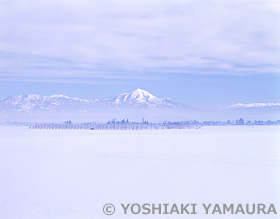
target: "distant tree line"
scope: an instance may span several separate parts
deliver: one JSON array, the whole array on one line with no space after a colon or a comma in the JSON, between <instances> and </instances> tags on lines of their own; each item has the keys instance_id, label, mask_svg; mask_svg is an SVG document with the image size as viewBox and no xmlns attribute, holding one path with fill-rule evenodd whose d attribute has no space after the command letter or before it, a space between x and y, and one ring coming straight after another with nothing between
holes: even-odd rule
<instances>
[{"instance_id":1,"label":"distant tree line","mask_svg":"<svg viewBox=\"0 0 280 219\"><path fill-rule=\"evenodd\" d=\"M73 129L96 130L143 130L148 129L152 130L165 129L178 129L195 128L197 129L203 126L237 126L244 125L248 126L259 125L280 125L280 120L274 121L269 120L265 121L258 120L252 121L245 121L241 118L233 121L228 120L226 121L206 121L200 122L196 120L185 121L177 122L172 122L170 121L154 123L149 122L143 119L142 122L131 122L130 123L128 119L124 119L120 121L114 119L105 123L87 122L89 123L74 123L70 120L66 121L63 123L34 123L29 125L29 129Z\"/></svg>"}]
</instances>

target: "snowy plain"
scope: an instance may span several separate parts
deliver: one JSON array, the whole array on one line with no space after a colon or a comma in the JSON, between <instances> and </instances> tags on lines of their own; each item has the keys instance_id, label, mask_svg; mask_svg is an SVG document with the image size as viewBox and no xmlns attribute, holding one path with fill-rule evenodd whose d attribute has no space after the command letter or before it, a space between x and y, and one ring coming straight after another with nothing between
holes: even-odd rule
<instances>
[{"instance_id":1,"label":"snowy plain","mask_svg":"<svg viewBox=\"0 0 280 219\"><path fill-rule=\"evenodd\" d=\"M112 131L66 130L35 130L22 127L2 126L0 130L0 219L61 219L134 218L234 218L260 218L275 219L280 217L280 126L258 126L204 127L200 129L170 130ZM200 208L197 215L123 215L120 203L179 203L195 203L199 205L203 203L261 203L268 204L273 203L277 209L278 215L205 215ZM116 205L116 211L114 215L108 216L103 213L103 207L107 202Z\"/></svg>"}]
</instances>

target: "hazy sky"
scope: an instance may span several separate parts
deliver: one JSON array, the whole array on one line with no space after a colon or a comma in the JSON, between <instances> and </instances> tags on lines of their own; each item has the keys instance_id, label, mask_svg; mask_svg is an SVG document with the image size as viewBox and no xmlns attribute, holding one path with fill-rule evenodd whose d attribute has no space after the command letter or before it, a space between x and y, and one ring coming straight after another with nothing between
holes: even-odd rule
<instances>
[{"instance_id":1,"label":"hazy sky","mask_svg":"<svg viewBox=\"0 0 280 219\"><path fill-rule=\"evenodd\" d=\"M145 0L75 0L1 0L0 8L0 97L31 93L46 95L59 94L85 98L104 97L141 88L146 90L160 97L167 96L189 105L211 107L230 105L239 102L247 103L256 102L280 102L280 1L249 1L233 0L229 1Z\"/></svg>"}]
</instances>

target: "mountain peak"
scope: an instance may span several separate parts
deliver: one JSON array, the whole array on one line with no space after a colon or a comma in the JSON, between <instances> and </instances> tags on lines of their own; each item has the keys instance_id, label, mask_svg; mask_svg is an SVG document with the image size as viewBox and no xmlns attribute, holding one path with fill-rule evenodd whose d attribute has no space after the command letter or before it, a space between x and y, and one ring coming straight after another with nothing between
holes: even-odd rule
<instances>
[{"instance_id":1,"label":"mountain peak","mask_svg":"<svg viewBox=\"0 0 280 219\"><path fill-rule=\"evenodd\" d=\"M131 93L150 93L142 89L138 88L136 90Z\"/></svg>"},{"instance_id":2,"label":"mountain peak","mask_svg":"<svg viewBox=\"0 0 280 219\"><path fill-rule=\"evenodd\" d=\"M132 99L136 99L141 100L147 99L156 98L155 96L148 92L144 90L137 88L139 89L137 89L131 93L126 96L128 96Z\"/></svg>"},{"instance_id":3,"label":"mountain peak","mask_svg":"<svg viewBox=\"0 0 280 219\"><path fill-rule=\"evenodd\" d=\"M56 98L67 98L67 99L71 98L65 95L60 94L58 95L52 95L49 97L53 98L51 97Z\"/></svg>"},{"instance_id":4,"label":"mountain peak","mask_svg":"<svg viewBox=\"0 0 280 219\"><path fill-rule=\"evenodd\" d=\"M163 98L159 98L144 90L139 88L137 88L137 89L130 93L125 93L110 97L99 101L107 104L112 107L117 109L122 108L176 108L183 107L183 104L178 103L169 99Z\"/></svg>"}]
</instances>

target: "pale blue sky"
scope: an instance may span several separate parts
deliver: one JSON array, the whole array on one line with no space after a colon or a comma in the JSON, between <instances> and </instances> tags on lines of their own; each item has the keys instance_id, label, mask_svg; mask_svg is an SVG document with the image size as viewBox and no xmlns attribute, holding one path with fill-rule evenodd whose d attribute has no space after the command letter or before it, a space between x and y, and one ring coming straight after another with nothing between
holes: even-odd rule
<instances>
[{"instance_id":1,"label":"pale blue sky","mask_svg":"<svg viewBox=\"0 0 280 219\"><path fill-rule=\"evenodd\" d=\"M280 65L280 1L209 1L155 0L113 0L95 1L83 0L77 1L55 0L5 0L0 2L0 97L31 93L44 95L61 94L83 98L104 97L141 88L146 90L160 97L167 96L186 104L207 108L230 105L239 102L245 103L260 102L280 102Z\"/></svg>"}]
</instances>

